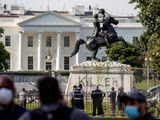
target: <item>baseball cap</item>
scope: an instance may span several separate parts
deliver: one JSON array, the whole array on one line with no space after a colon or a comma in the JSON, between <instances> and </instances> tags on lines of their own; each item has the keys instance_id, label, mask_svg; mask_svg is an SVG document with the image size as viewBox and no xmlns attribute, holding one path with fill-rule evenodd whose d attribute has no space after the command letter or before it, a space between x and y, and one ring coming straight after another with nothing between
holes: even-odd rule
<instances>
[{"instance_id":1,"label":"baseball cap","mask_svg":"<svg viewBox=\"0 0 160 120\"><path fill-rule=\"evenodd\" d=\"M125 95L124 94L121 98L123 103L124 102L125 103L130 100L136 100L140 102L141 103L147 102L146 101L146 96L142 93L138 91L134 90L135 91L132 91L129 93Z\"/></svg>"}]
</instances>

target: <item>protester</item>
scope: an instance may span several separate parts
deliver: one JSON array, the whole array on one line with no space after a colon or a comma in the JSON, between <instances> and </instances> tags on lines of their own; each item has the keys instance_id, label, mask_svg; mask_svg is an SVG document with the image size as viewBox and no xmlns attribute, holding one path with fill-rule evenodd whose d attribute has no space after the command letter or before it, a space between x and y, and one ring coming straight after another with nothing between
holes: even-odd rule
<instances>
[{"instance_id":1,"label":"protester","mask_svg":"<svg viewBox=\"0 0 160 120\"><path fill-rule=\"evenodd\" d=\"M98 109L98 115L102 115L103 117L104 114L102 105L103 101L104 96L105 98L105 93L101 90L100 90L98 86L97 86L96 90L93 90L91 94L91 97L93 101L93 111L92 115L95 116L96 116L96 109Z\"/></svg>"},{"instance_id":2,"label":"protester","mask_svg":"<svg viewBox=\"0 0 160 120\"><path fill-rule=\"evenodd\" d=\"M20 93L19 92L20 105L25 108L26 108L26 103L27 97L27 93L24 87Z\"/></svg>"},{"instance_id":3,"label":"protester","mask_svg":"<svg viewBox=\"0 0 160 120\"><path fill-rule=\"evenodd\" d=\"M1 75L0 80L0 120L18 120L18 119L26 110L23 108L15 104L14 101L15 90L14 83L8 78L3 76L3 78Z\"/></svg>"},{"instance_id":4,"label":"protester","mask_svg":"<svg viewBox=\"0 0 160 120\"><path fill-rule=\"evenodd\" d=\"M116 92L113 90L115 90L113 86L111 89L110 95L109 93L110 102L110 106L111 110L110 108L111 112L111 116L115 116L116 104Z\"/></svg>"},{"instance_id":5,"label":"protester","mask_svg":"<svg viewBox=\"0 0 160 120\"><path fill-rule=\"evenodd\" d=\"M125 112L131 120L155 120L155 119L151 114L147 112L147 104L146 97L141 93L137 91L133 91L131 92L127 95L125 95L121 97L122 101L126 104L125 111Z\"/></svg>"},{"instance_id":6,"label":"protester","mask_svg":"<svg viewBox=\"0 0 160 120\"><path fill-rule=\"evenodd\" d=\"M76 109L72 109L67 107L67 106L63 104L64 102L62 94L60 89L59 86L58 82L56 78L48 77L44 77L38 81L38 85L39 95L41 103L41 107L38 109L28 112L27 112L19 119L22 120L91 120L91 118L82 112Z\"/></svg>"},{"instance_id":7,"label":"protester","mask_svg":"<svg viewBox=\"0 0 160 120\"><path fill-rule=\"evenodd\" d=\"M127 93L124 92L124 88L122 87L120 87L118 93L117 97L118 109L122 116L124 116L124 112L125 104L122 102L121 97L125 95Z\"/></svg>"}]
</instances>

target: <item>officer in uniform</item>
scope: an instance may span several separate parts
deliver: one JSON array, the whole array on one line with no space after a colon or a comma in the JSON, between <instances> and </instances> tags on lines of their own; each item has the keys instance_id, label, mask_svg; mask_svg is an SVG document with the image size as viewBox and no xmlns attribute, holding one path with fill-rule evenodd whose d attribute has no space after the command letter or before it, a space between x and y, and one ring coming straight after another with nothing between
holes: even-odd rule
<instances>
[{"instance_id":1,"label":"officer in uniform","mask_svg":"<svg viewBox=\"0 0 160 120\"><path fill-rule=\"evenodd\" d=\"M84 105L82 101L83 101L84 96L82 92L82 89L78 86L75 90L74 88L73 94L73 98L74 102L72 103L74 103L74 107L79 109L84 110Z\"/></svg>"},{"instance_id":2,"label":"officer in uniform","mask_svg":"<svg viewBox=\"0 0 160 120\"><path fill-rule=\"evenodd\" d=\"M77 89L77 86L75 84L73 87L73 91L71 95L72 95L71 101L72 107L75 107L75 103L74 100L75 102L74 98L74 94Z\"/></svg>"},{"instance_id":3,"label":"officer in uniform","mask_svg":"<svg viewBox=\"0 0 160 120\"><path fill-rule=\"evenodd\" d=\"M105 93L99 89L98 85L95 91L94 89L91 94L91 97L93 101L93 111L92 115L95 116L96 114L96 109L98 109L98 115L104 115L102 104L104 96L105 98Z\"/></svg>"}]
</instances>

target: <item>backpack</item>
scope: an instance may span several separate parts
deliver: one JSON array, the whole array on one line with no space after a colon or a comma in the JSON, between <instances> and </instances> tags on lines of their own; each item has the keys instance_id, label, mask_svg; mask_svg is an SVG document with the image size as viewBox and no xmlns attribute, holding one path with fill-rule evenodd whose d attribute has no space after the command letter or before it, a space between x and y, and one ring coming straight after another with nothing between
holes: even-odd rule
<instances>
[{"instance_id":1,"label":"backpack","mask_svg":"<svg viewBox=\"0 0 160 120\"><path fill-rule=\"evenodd\" d=\"M36 110L30 112L31 120L70 120L71 112L72 114L73 109L66 107L61 106L56 110L55 110L48 112L45 111L40 108Z\"/></svg>"}]
</instances>

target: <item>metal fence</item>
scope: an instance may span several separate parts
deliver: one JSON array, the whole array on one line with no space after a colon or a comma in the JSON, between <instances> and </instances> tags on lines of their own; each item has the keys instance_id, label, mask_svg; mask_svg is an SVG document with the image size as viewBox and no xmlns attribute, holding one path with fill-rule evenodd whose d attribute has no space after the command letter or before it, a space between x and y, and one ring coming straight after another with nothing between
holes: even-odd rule
<instances>
[{"instance_id":1,"label":"metal fence","mask_svg":"<svg viewBox=\"0 0 160 120\"><path fill-rule=\"evenodd\" d=\"M160 75L156 74L155 71L147 68L133 68L135 81L134 88L142 92L147 96L148 106L148 111L152 113L156 116L160 115ZM37 76L32 77L31 75L27 75L27 77L23 77L23 80L21 76L22 75L12 74L11 79L14 75L14 81L16 85L16 88L20 90L24 87L29 93L27 97L27 101L26 106L27 109L34 109L39 107L40 105L39 99L38 97L38 93L34 84L36 83L36 78ZM86 89L85 91L86 93L84 99L84 107L85 107L84 111L89 114L92 114L93 108L93 106L91 96L91 92L86 92ZM106 95L103 100L103 108L105 116L110 116L111 110L110 102L110 98L108 97L109 93L110 92L106 92L105 91ZM71 107L71 94L69 93L64 95L67 105ZM68 79L69 72L68 70L67 75L65 73L65 78L62 74L58 75L60 79L61 78L63 77L61 80L64 85L66 83ZM122 115L122 111L119 111L117 101L116 104L116 116L120 116ZM18 92L15 100L18 104L22 105L22 104L19 99ZM19 81L17 81L17 76L18 78ZM30 91L28 90L33 89ZM86 81L85 78L84 81ZM32 90L35 89L35 91ZM32 78L27 78L30 77ZM30 83L32 82L33 84Z\"/></svg>"},{"instance_id":2,"label":"metal fence","mask_svg":"<svg viewBox=\"0 0 160 120\"><path fill-rule=\"evenodd\" d=\"M147 98L148 106L148 111L152 113L152 114L158 118L159 116L160 118L160 94L150 93L148 93L148 100ZM25 106L19 99L19 98L18 94L15 99L18 104L24 107L25 107L30 110L35 109L39 107L40 107L40 103L37 92L36 94L31 94L29 95L28 93L26 104ZM84 94L84 112L86 112L88 114L92 115L93 109L93 102L91 96L91 94L87 93L89 94ZM102 106L104 114L104 116L111 116L111 105L110 98L107 96L109 96L109 92L107 92L106 94L105 92L105 97L103 98L103 102ZM116 99L115 104L116 105L115 112L115 116L125 116L124 109L120 110L118 108L118 103ZM71 97L72 95L70 94L66 94L68 95L64 95L64 98L66 102L69 107L72 107L71 101ZM156 96L156 100L155 98Z\"/></svg>"}]
</instances>

